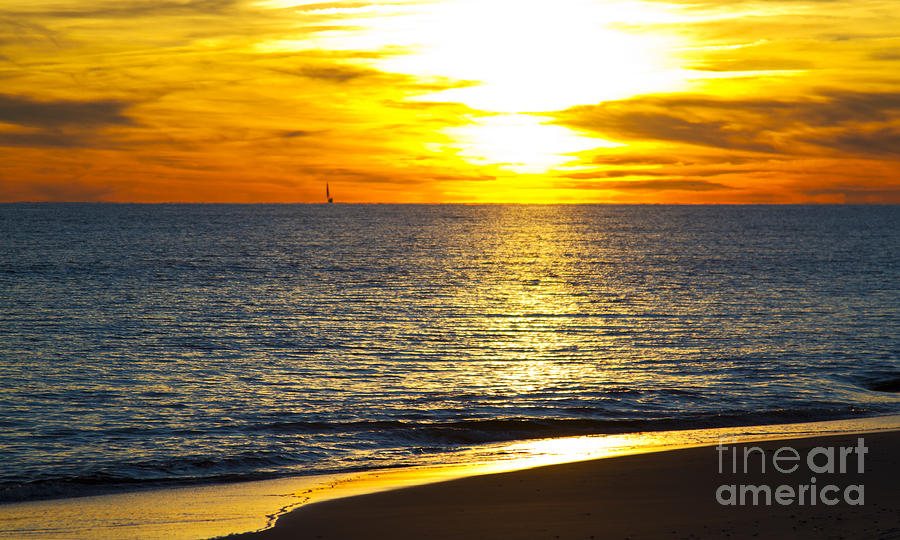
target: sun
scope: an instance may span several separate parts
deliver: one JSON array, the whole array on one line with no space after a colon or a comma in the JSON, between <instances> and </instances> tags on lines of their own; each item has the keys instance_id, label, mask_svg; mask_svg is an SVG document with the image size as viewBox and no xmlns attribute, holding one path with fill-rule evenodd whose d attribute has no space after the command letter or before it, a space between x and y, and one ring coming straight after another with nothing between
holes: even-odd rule
<instances>
[{"instance_id":1,"label":"sun","mask_svg":"<svg viewBox=\"0 0 900 540\"><path fill-rule=\"evenodd\" d=\"M492 166L514 172L541 174L574 161L573 154L592 148L616 146L613 142L597 139L548 122L545 113L575 106L625 98L640 94L676 91L685 86L684 71L679 69L670 54L680 46L677 36L642 32L646 23L675 22L673 16L654 3L637 1L559 0L551 3L531 0L447 0L443 1L403 2L378 5L315 8L315 12L340 9L349 31L319 34L317 46L326 49L403 51L403 54L388 54L368 61L370 67L425 80L459 81L458 87L404 97L413 101L460 103L477 112L464 119L466 125L443 128L440 133L450 138L451 153L476 166Z\"/></svg>"},{"instance_id":2,"label":"sun","mask_svg":"<svg viewBox=\"0 0 900 540\"><path fill-rule=\"evenodd\" d=\"M379 69L425 77L439 77L471 82L466 86L415 96L413 100L462 103L471 108L500 115L471 118L468 126L447 128L442 132L456 141L458 155L474 165L494 165L517 173L544 173L574 161L572 153L617 144L589 137L550 123L538 113L622 98L644 93L676 90L684 85L683 73L674 66L668 54L676 46L675 37L628 32L624 24L661 19L666 15L646 4L633 2L601 2L582 0L563 0L555 2L459 0L434 4L431 9L393 30L405 36L413 53L379 60Z\"/></svg>"},{"instance_id":3,"label":"sun","mask_svg":"<svg viewBox=\"0 0 900 540\"><path fill-rule=\"evenodd\" d=\"M642 93L672 90L682 82L679 70L670 67L667 52L674 47L672 37L627 32L622 25L651 17L651 8L644 4L596 2L581 0L564 0L555 2L459 0L437 4L408 31L415 53L386 59L379 63L384 70L427 76L437 76L472 82L469 86L419 96L422 100L460 102L477 109L495 112L514 113L559 110L573 106L623 98Z\"/></svg>"},{"instance_id":4,"label":"sun","mask_svg":"<svg viewBox=\"0 0 900 540\"><path fill-rule=\"evenodd\" d=\"M453 141L449 145L461 157L471 163L483 166L492 166L501 170L525 174L539 174L549 170L564 167L575 158L576 153L602 147L617 147L623 145L601 139L584 137L564 127L551 124L552 119L531 114L498 114L475 119L471 124L458 127L445 128L443 132Z\"/></svg>"}]
</instances>

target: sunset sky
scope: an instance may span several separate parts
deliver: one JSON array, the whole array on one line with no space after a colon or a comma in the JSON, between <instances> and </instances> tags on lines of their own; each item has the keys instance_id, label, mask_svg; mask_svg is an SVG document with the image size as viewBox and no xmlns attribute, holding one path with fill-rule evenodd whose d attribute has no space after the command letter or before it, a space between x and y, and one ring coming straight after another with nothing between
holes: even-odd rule
<instances>
[{"instance_id":1,"label":"sunset sky","mask_svg":"<svg viewBox=\"0 0 900 540\"><path fill-rule=\"evenodd\" d=\"M718 0L622 1L428 0L317 2L278 0L3 0L0 10L0 201L235 202L324 202L327 182L337 202L678 202L691 203L822 202L900 202L900 4L895 0L808 1L804 0Z\"/></svg>"}]
</instances>

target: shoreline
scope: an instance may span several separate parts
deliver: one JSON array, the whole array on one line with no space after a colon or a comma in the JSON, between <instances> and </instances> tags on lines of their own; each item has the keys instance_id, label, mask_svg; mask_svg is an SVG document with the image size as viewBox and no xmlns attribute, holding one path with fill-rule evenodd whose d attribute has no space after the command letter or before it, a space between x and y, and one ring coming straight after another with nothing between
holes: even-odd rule
<instances>
[{"instance_id":1,"label":"shoreline","mask_svg":"<svg viewBox=\"0 0 900 540\"><path fill-rule=\"evenodd\" d=\"M458 462L349 473L152 490L77 498L15 503L0 505L0 538L173 538L216 538L264 530L275 522L294 519L294 511L305 512L322 504L338 503L369 494L440 485L449 481L476 479L516 471L532 471L562 464L594 463L636 454L641 456L671 454L665 451L707 446L722 438L738 441L781 440L799 441L822 434L836 435L856 433L875 434L900 430L900 414L856 419L806 423L588 436L524 441L478 446L457 455Z\"/></svg>"},{"instance_id":2,"label":"shoreline","mask_svg":"<svg viewBox=\"0 0 900 540\"><path fill-rule=\"evenodd\" d=\"M279 540L303 538L381 540L483 538L498 539L639 538L900 538L900 491L895 488L900 472L900 430L871 433L771 440L630 455L479 476L312 504L283 516L271 530L228 537L237 540ZM718 458L731 452L755 457L742 464ZM797 452L802 464L792 471L792 462L790 452Z\"/></svg>"}]
</instances>

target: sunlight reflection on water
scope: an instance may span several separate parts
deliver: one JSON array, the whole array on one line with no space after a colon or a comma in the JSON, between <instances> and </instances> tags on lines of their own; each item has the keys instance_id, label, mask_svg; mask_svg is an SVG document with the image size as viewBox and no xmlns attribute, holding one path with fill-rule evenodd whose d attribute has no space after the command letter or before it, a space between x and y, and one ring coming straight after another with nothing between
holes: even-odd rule
<instances>
[{"instance_id":1,"label":"sunlight reflection on water","mask_svg":"<svg viewBox=\"0 0 900 540\"><path fill-rule=\"evenodd\" d=\"M897 207L462 206L394 205L7 205L0 207L8 242L0 244L0 286L5 314L0 323L0 408L4 413L0 444L0 499L8 501L125 489L152 481L162 486L344 471L422 463L475 445L524 439L813 420L897 412L900 395L871 388L873 383L896 376L900 217Z\"/></svg>"}]
</instances>

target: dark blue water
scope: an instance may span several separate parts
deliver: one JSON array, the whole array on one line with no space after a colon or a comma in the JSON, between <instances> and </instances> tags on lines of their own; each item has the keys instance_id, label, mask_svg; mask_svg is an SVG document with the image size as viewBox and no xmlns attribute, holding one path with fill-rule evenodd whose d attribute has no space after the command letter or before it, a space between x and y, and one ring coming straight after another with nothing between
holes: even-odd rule
<instances>
[{"instance_id":1,"label":"dark blue water","mask_svg":"<svg viewBox=\"0 0 900 540\"><path fill-rule=\"evenodd\" d=\"M817 420L900 412L900 343L900 206L454 206L394 205L160 205L0 204L0 500L11 501L150 485L244 479L408 464L482 442L566 435Z\"/></svg>"}]
</instances>

